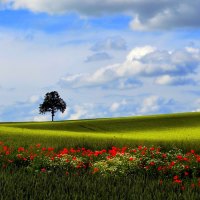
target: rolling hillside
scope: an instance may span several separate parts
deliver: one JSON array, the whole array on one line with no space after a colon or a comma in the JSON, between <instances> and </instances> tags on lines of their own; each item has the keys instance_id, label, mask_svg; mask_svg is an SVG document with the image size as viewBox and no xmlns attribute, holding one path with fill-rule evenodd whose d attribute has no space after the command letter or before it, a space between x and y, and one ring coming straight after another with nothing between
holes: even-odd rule
<instances>
[{"instance_id":1,"label":"rolling hillside","mask_svg":"<svg viewBox=\"0 0 200 200\"><path fill-rule=\"evenodd\" d=\"M30 122L8 123L0 123L0 140L10 140L16 143L25 145L39 142L45 144L59 147L73 144L77 146L85 145L89 145L90 147L98 145L100 147L112 145L119 145L150 144L161 144L167 146L176 143L177 145L185 148L186 146L189 148L195 144L196 148L200 148L200 113L181 113L177 114L156 115L148 116L141 116L117 118L108 118L85 120L74 120L51 122Z\"/></svg>"},{"instance_id":2,"label":"rolling hillside","mask_svg":"<svg viewBox=\"0 0 200 200\"><path fill-rule=\"evenodd\" d=\"M180 129L187 128L185 129L194 128L200 128L200 113L180 113L176 114L155 115L147 116L126 117L120 118L110 118L78 120L59 121L55 122L31 122L9 123L0 123L0 126L8 127L23 128L35 130L55 130L59 131L78 132L102 132L111 133L115 132L116 133L129 132L133 133L139 131L157 131L170 130L177 129L182 128Z\"/></svg>"}]
</instances>

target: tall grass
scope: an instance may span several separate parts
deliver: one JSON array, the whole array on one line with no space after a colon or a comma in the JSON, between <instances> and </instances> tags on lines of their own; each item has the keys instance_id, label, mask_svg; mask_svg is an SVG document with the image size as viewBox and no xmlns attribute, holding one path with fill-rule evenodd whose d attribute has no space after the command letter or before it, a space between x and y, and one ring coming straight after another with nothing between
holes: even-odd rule
<instances>
[{"instance_id":1,"label":"tall grass","mask_svg":"<svg viewBox=\"0 0 200 200\"><path fill-rule=\"evenodd\" d=\"M161 186L158 179L154 177L149 177L143 174L137 174L126 177L119 178L115 177L84 176L61 176L58 174L41 174L33 175L35 174L30 174L23 170L17 171L12 174L8 171L0 174L0 186L1 190L0 195L0 199L6 200L15 199L19 200L24 199L51 200L73 200L77 199L86 200L133 200L145 199L146 200L158 199L159 200L163 199L170 200L182 199L189 200L199 200L199 189L197 188L191 189L189 186L184 192L180 191L180 188L173 186L167 182L164 182Z\"/></svg>"}]
</instances>

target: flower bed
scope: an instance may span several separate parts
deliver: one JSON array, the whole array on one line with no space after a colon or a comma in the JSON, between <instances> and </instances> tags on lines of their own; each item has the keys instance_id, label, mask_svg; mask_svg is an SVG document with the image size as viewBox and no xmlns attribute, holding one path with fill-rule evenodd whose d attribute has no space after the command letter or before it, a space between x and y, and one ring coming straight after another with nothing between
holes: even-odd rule
<instances>
[{"instance_id":1,"label":"flower bed","mask_svg":"<svg viewBox=\"0 0 200 200\"><path fill-rule=\"evenodd\" d=\"M2 142L0 142L0 165L2 169L16 170L24 167L28 171L34 173L45 173L45 174L57 172L64 175L72 174L77 175L86 174L96 176L96 175L103 176L130 176L139 173L144 173L158 179L162 185L163 181L171 181L176 185L180 185L182 189L188 184L192 187L200 186L200 155L193 150L187 153L183 153L181 149L173 149L167 152L159 147L151 147L139 146L136 148L131 148L125 147L121 148L113 147L107 151L106 149L93 151L88 149L82 148L75 149L73 148L68 149L64 147L60 152L55 152L54 148L50 147L43 147L39 144L27 148L21 147L16 148L16 147L6 145Z\"/></svg>"}]
</instances>

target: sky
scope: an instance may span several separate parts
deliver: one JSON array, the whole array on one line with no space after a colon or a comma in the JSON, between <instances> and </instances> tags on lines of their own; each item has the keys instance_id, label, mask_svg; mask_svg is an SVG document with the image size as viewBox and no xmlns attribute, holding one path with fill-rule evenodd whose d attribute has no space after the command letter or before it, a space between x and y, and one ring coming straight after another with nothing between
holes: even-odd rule
<instances>
[{"instance_id":1,"label":"sky","mask_svg":"<svg viewBox=\"0 0 200 200\"><path fill-rule=\"evenodd\" d=\"M184 112L200 112L200 21L199 14L200 0L189 1L185 0L120 0L61 0L57 1L47 0L0 0L0 122L21 121L46 121L51 120L50 112L44 115L39 114L39 106L43 101L45 94L52 91L57 91L67 104L67 110L63 113L56 113L55 120L64 120L145 115Z\"/></svg>"}]
</instances>

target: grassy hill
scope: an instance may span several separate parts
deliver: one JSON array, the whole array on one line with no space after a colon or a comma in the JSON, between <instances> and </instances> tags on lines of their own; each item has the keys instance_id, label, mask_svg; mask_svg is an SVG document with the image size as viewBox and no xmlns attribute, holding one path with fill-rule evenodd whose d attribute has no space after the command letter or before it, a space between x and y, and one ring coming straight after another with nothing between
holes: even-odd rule
<instances>
[{"instance_id":1,"label":"grassy hill","mask_svg":"<svg viewBox=\"0 0 200 200\"><path fill-rule=\"evenodd\" d=\"M115 132L119 133L124 132L130 132L134 133L134 131L146 131L150 129L152 131L156 131L172 129L183 128L196 127L200 127L200 113L180 113L176 114L168 114L160 115L142 116L130 117L114 118L110 118L78 120L74 120L51 122L43 122L35 123L37 122L5 123L0 124L2 126L19 128L23 128L41 130L53 130L79 132L104 132L111 133Z\"/></svg>"},{"instance_id":2,"label":"grassy hill","mask_svg":"<svg viewBox=\"0 0 200 200\"><path fill-rule=\"evenodd\" d=\"M170 114L146 116L115 118L94 119L88 120L73 120L53 122L31 122L9 123L0 123L0 139L6 139L23 144L40 142L46 145L62 146L71 145L85 145L96 146L97 144L101 146L107 145L119 145L146 144L155 144L155 142L159 144L167 144L166 146L172 142L185 147L185 143L187 143L188 148L193 145L197 147L200 140L200 113L179 113L177 114Z\"/></svg>"}]
</instances>

